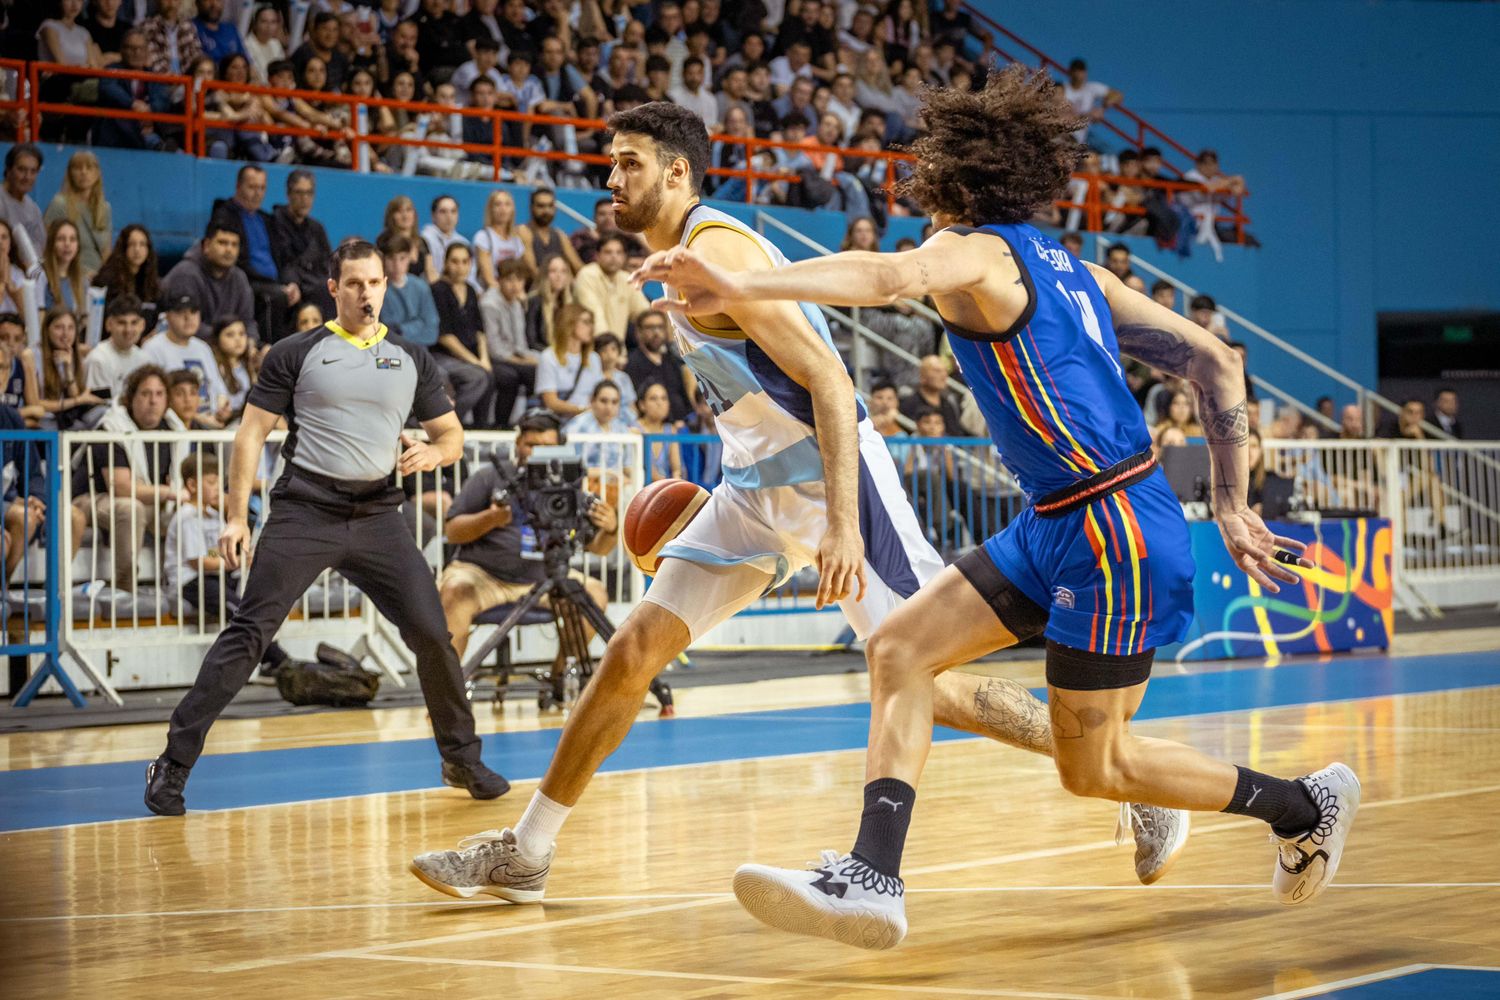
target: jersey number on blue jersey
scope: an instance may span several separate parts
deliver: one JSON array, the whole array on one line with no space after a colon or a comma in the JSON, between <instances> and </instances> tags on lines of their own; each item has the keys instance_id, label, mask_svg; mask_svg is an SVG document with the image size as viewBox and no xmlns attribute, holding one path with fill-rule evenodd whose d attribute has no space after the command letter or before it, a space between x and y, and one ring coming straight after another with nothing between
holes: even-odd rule
<instances>
[{"instance_id":1,"label":"jersey number on blue jersey","mask_svg":"<svg viewBox=\"0 0 1500 1000\"><path fill-rule=\"evenodd\" d=\"M1124 378L1117 359L1113 357L1105 347L1102 331L1097 315L1086 292L1067 289L1060 280L1055 285L1080 311L1082 323L1088 335L1114 367L1118 375Z\"/></svg>"}]
</instances>

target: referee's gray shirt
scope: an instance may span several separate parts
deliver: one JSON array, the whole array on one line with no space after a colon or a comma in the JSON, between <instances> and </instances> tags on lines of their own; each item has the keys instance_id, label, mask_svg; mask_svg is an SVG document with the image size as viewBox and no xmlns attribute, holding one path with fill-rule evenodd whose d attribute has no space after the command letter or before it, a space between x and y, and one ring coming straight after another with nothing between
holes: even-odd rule
<instances>
[{"instance_id":1,"label":"referee's gray shirt","mask_svg":"<svg viewBox=\"0 0 1500 1000\"><path fill-rule=\"evenodd\" d=\"M444 390L441 372L426 351L380 325L373 340L363 344L332 320L323 326L283 339L272 347L246 402L286 417L290 430L282 454L291 465L340 480L368 482L391 476L400 454L399 436L409 413L421 421L432 420L454 410Z\"/></svg>"}]
</instances>

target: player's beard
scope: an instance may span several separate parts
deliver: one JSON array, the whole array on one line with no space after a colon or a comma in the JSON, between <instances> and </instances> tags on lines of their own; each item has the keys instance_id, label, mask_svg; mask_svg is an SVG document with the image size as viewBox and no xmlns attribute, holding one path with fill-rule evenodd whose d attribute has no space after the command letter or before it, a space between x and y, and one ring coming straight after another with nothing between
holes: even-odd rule
<instances>
[{"instance_id":1,"label":"player's beard","mask_svg":"<svg viewBox=\"0 0 1500 1000\"><path fill-rule=\"evenodd\" d=\"M664 178L639 198L615 209L615 223L618 228L629 233L637 234L654 224L661 211L664 200Z\"/></svg>"}]
</instances>

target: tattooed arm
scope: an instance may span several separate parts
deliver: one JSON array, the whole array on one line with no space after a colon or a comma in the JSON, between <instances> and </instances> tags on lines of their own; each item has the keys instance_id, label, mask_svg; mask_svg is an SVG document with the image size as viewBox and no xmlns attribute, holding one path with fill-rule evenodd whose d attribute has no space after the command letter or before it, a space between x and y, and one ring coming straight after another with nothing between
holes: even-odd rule
<instances>
[{"instance_id":1,"label":"tattooed arm","mask_svg":"<svg viewBox=\"0 0 1500 1000\"><path fill-rule=\"evenodd\" d=\"M1249 431L1243 365L1237 353L1208 331L1124 285L1114 274L1091 263L1087 265L1109 303L1121 352L1160 370L1188 379L1198 394L1200 417L1210 453L1212 508L1228 550L1239 566L1270 593L1280 590L1275 581L1296 583L1300 578L1275 557L1279 548L1294 557L1304 551L1303 543L1273 535L1247 504ZM1307 560L1295 560L1298 565L1312 566Z\"/></svg>"},{"instance_id":2,"label":"tattooed arm","mask_svg":"<svg viewBox=\"0 0 1500 1000\"><path fill-rule=\"evenodd\" d=\"M767 270L730 272L706 262L688 248L678 247L652 254L631 277L638 288L647 281L662 281L679 297L655 303L658 307L696 314L719 312L729 302L783 299L847 306L886 305L903 299L948 294L973 288L991 278L991 267L1003 260L1015 279L1015 264L1003 242L992 235L940 232L918 248L900 253L846 251ZM1024 291L1019 290L1020 308L1024 308ZM1008 288L1010 279L996 285Z\"/></svg>"}]
</instances>

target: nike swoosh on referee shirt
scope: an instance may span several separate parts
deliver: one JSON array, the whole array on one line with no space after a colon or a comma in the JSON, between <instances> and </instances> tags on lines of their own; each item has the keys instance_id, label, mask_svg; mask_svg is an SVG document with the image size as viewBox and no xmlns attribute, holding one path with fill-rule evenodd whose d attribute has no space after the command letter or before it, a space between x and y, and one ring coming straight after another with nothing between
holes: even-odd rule
<instances>
[{"instance_id":1,"label":"nike swoosh on referee shirt","mask_svg":"<svg viewBox=\"0 0 1500 1000\"><path fill-rule=\"evenodd\" d=\"M340 359L335 358L333 359L322 359L321 363L324 365L335 363Z\"/></svg>"}]
</instances>

